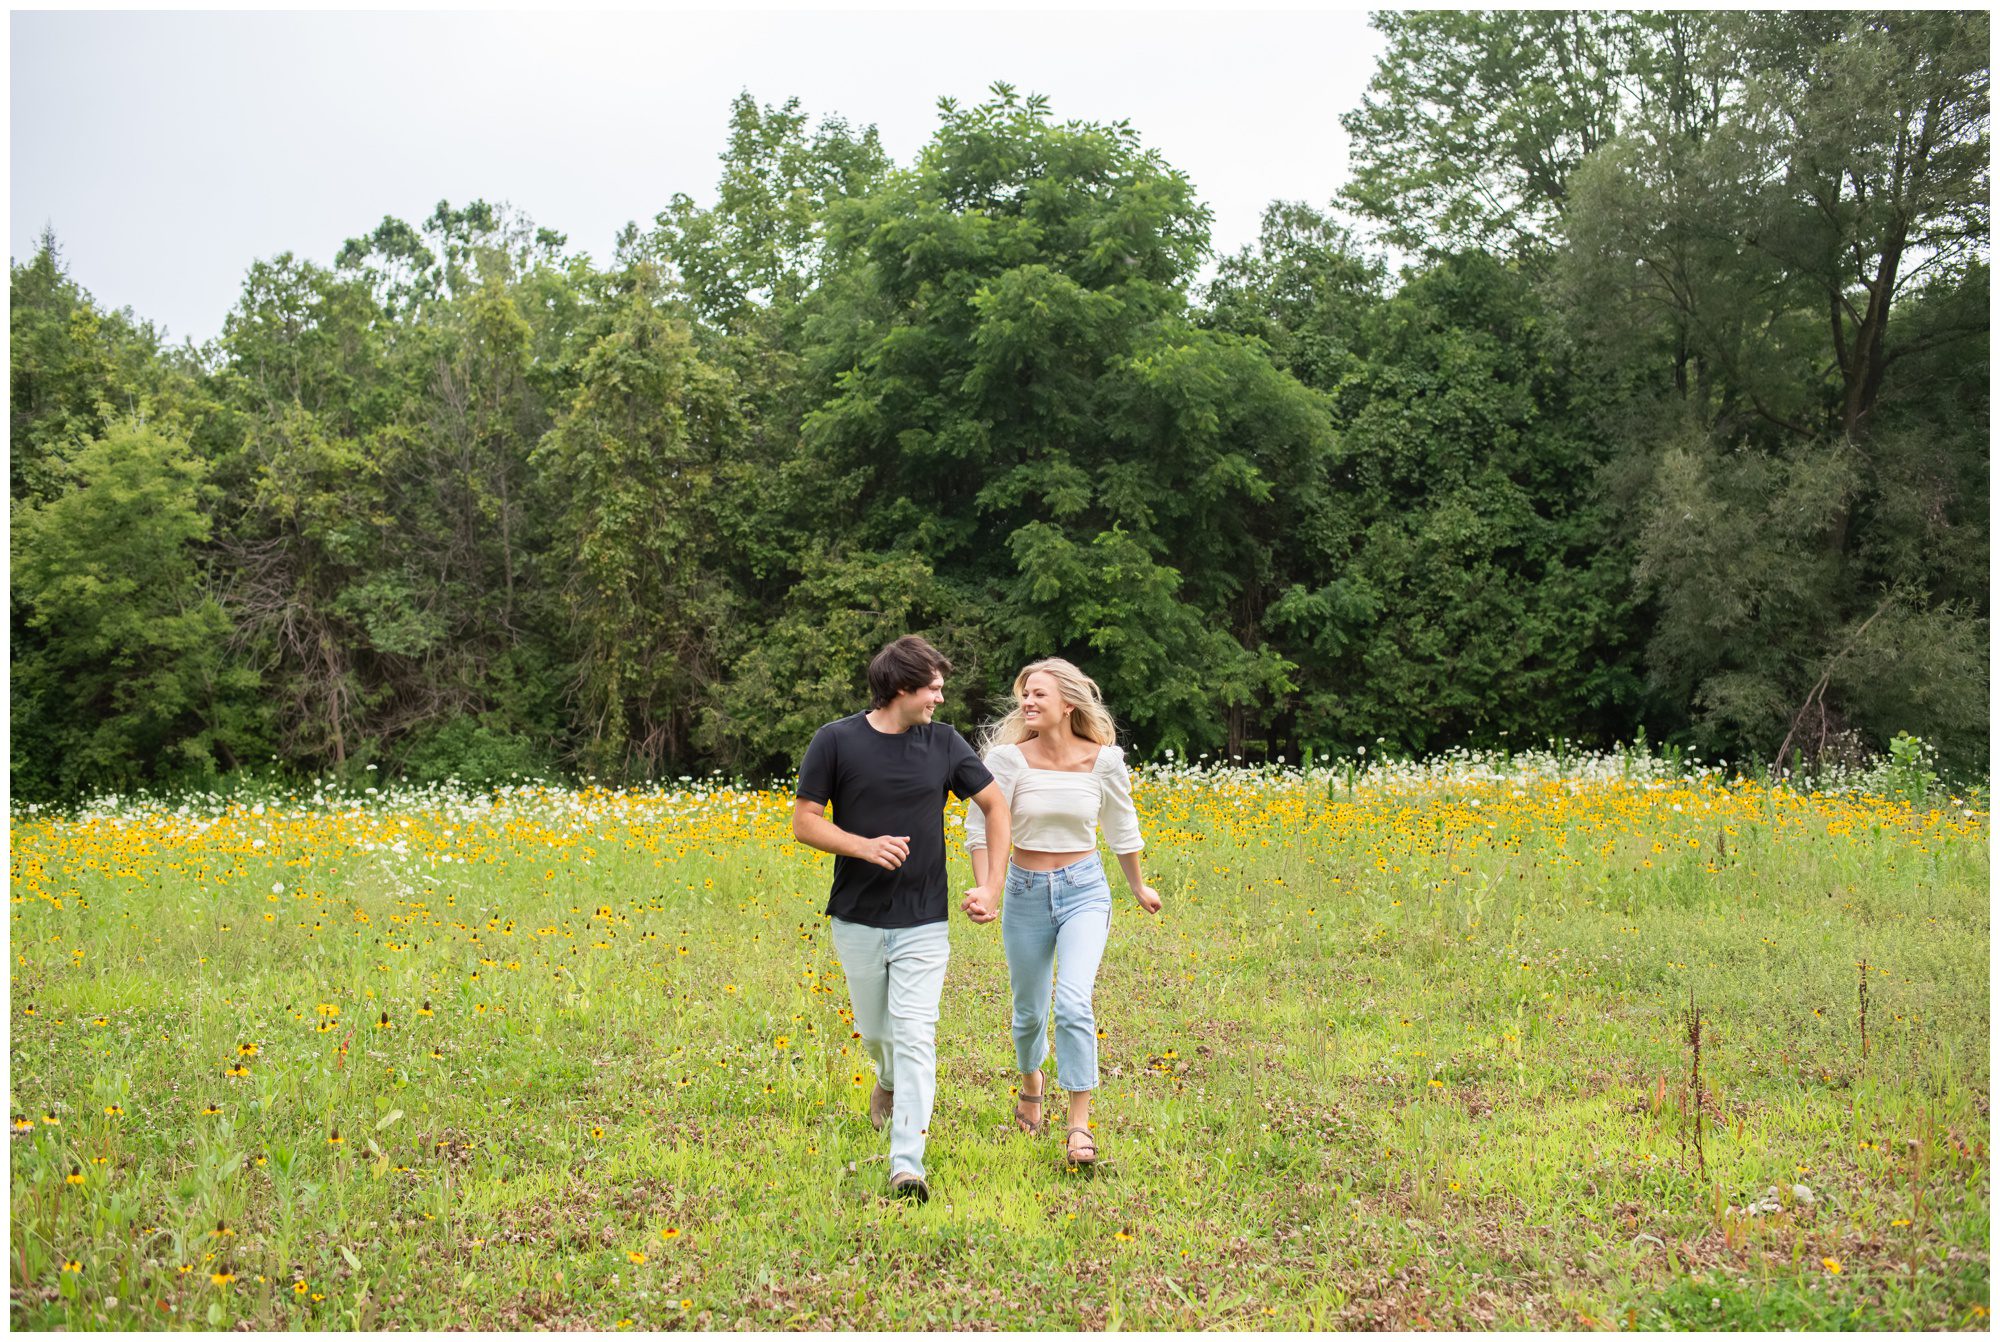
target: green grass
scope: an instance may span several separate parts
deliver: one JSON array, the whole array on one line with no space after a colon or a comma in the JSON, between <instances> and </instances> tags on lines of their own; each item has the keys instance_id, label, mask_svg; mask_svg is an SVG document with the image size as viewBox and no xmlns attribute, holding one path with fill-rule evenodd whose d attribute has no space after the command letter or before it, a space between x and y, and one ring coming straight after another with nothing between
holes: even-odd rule
<instances>
[{"instance_id":1,"label":"green grass","mask_svg":"<svg viewBox=\"0 0 2000 1342\"><path fill-rule=\"evenodd\" d=\"M1990 1195L1987 838L1984 813L1688 782L1624 783L1617 763L1565 788L1526 774L1344 778L1159 776L1143 791L1149 871L1168 903L1155 921L1122 897L1097 990L1104 1082L1094 1109L1105 1166L1093 1178L1064 1167L1059 1139L1013 1132L1006 973L997 928L953 922L926 1207L886 1199L886 1143L864 1121L867 1076L822 920L827 861L788 842L782 797L707 789L667 796L303 798L196 830L157 807L13 822L11 1059L13 1258L13 1327L708 1328L1986 1327ZM1704 1018L1702 1155L1696 1159L1685 1015L1691 993ZM1728 1209L1796 1183L1814 1203L1747 1218ZM1860 1053L1857 961L1869 962L1869 1051Z\"/></svg>"}]
</instances>

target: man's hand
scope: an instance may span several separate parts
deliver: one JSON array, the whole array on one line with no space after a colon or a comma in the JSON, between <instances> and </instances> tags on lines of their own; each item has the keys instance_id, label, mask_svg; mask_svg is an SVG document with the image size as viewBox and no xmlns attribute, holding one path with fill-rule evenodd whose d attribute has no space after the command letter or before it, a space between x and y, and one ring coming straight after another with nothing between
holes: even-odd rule
<instances>
[{"instance_id":1,"label":"man's hand","mask_svg":"<svg viewBox=\"0 0 2000 1342\"><path fill-rule=\"evenodd\" d=\"M909 836L881 836L860 840L860 850L855 856L891 871L897 870L907 859L909 851Z\"/></svg>"},{"instance_id":2,"label":"man's hand","mask_svg":"<svg viewBox=\"0 0 2000 1342\"><path fill-rule=\"evenodd\" d=\"M998 891L990 887L978 886L968 890L961 908L973 922L981 924L993 921L998 915Z\"/></svg>"},{"instance_id":3,"label":"man's hand","mask_svg":"<svg viewBox=\"0 0 2000 1342\"><path fill-rule=\"evenodd\" d=\"M792 831L796 840L820 851L866 861L891 871L899 869L909 859L909 836L861 837L842 830L825 817L825 804L800 797L794 800Z\"/></svg>"}]
</instances>

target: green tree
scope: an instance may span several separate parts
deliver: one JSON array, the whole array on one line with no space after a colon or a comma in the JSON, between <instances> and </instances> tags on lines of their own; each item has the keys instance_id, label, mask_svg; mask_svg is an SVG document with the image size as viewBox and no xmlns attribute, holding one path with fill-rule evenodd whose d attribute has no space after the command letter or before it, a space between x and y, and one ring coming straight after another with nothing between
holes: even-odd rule
<instances>
[{"instance_id":1,"label":"green tree","mask_svg":"<svg viewBox=\"0 0 2000 1342\"><path fill-rule=\"evenodd\" d=\"M1144 147L1131 127L1052 122L1045 102L999 85L991 102L965 109L944 101L940 128L915 165L832 215L829 292L810 320L812 374L826 399L804 422L804 451L792 473L798 497L812 499L823 530L866 552L919 554L946 585L993 608L995 627L1009 634L987 689L999 690L1022 660L1061 653L1100 673L1144 740L1229 745L1285 686L1283 661L1270 655L1259 622L1268 587L1266 548L1312 487L1327 443L1324 413L1311 396L1241 338L1191 327L1184 288L1207 247L1207 217L1186 178ZM1156 638L1142 623L1223 630L1224 638ZM1126 581L1146 595L1135 604L1109 586Z\"/></svg>"},{"instance_id":2,"label":"green tree","mask_svg":"<svg viewBox=\"0 0 2000 1342\"><path fill-rule=\"evenodd\" d=\"M215 379L229 410L216 458L228 501L219 543L231 559L229 601L243 640L271 670L290 756L313 767L407 760L431 772L458 756L545 758L560 748L562 679L569 656L553 575L540 571L552 528L552 505L528 458L574 390L578 361L607 324L597 315L610 284L559 251L562 239L510 210L477 202L458 211L442 203L420 232L390 220L370 238L351 242L334 271L286 256L254 266L221 344L227 360ZM514 757L452 734L451 723L470 715L492 737L519 744ZM404 255L420 246L432 261Z\"/></svg>"},{"instance_id":3,"label":"green tree","mask_svg":"<svg viewBox=\"0 0 2000 1342\"><path fill-rule=\"evenodd\" d=\"M70 486L69 459L86 442L103 435L114 418L159 412L173 401L163 385L171 371L162 359L160 336L150 324L137 322L128 311L106 312L69 276L52 229L43 231L31 260L10 266L10 499L17 504L47 502Z\"/></svg>"},{"instance_id":4,"label":"green tree","mask_svg":"<svg viewBox=\"0 0 2000 1342\"><path fill-rule=\"evenodd\" d=\"M478 715L492 730L552 744L558 731L562 617L545 559L553 523L550 503L529 457L554 420L549 395L563 393L533 376L537 346L552 343L535 329L523 300L562 290L559 281L526 287L502 258L490 258L484 281L436 307L427 325L428 377L413 387L396 432L379 437L385 504L399 525L382 532L365 582L342 593L341 605L369 617L374 645L388 655L381 669L400 684L393 713L376 719L385 734L436 732L462 716Z\"/></svg>"},{"instance_id":5,"label":"green tree","mask_svg":"<svg viewBox=\"0 0 2000 1342\"><path fill-rule=\"evenodd\" d=\"M1985 371L1988 117L1984 14L1823 14L1710 16L1684 51L1685 107L1653 106L1575 171L1556 278L1570 326L1597 362L1625 382L1625 511L1638 538L1636 578L1649 603L1648 678L1662 696L1685 706L1692 741L1712 751L1851 757L1907 729L1959 746L1986 738L1984 716L1963 690L1986 679L1974 648L1983 643L1986 527L1964 504L1982 498L1987 459L1984 398L1967 390ZM1931 393L1897 396L1898 366ZM1883 399L1898 406L1893 430L1877 423Z\"/></svg>"},{"instance_id":6,"label":"green tree","mask_svg":"<svg viewBox=\"0 0 2000 1342\"><path fill-rule=\"evenodd\" d=\"M211 527L205 511L205 471L183 441L128 419L119 419L75 454L75 487L45 503L17 510L12 534L15 587L30 627L44 636L23 658L18 648L12 678L13 742L11 772L17 792L29 795L210 779L263 745L256 674L228 656L230 621L216 598L200 552Z\"/></svg>"},{"instance_id":7,"label":"green tree","mask_svg":"<svg viewBox=\"0 0 2000 1342\"><path fill-rule=\"evenodd\" d=\"M1439 11L1376 12L1370 21L1388 43L1360 107L1340 117L1352 141L1352 181L1343 194L1353 207L1379 225L1388 241L1407 252L1436 254L1491 247L1510 252L1546 252L1563 211L1570 174L1579 162L1615 134L1644 21L1631 16L1583 11Z\"/></svg>"},{"instance_id":8,"label":"green tree","mask_svg":"<svg viewBox=\"0 0 2000 1342\"><path fill-rule=\"evenodd\" d=\"M336 258L335 269L365 278L383 312L393 320L419 318L431 307L481 284L495 269L514 274L557 263L567 240L564 234L535 225L531 218L507 205L477 200L457 209L442 199L419 229L389 215L369 234L346 240Z\"/></svg>"},{"instance_id":9,"label":"green tree","mask_svg":"<svg viewBox=\"0 0 2000 1342\"><path fill-rule=\"evenodd\" d=\"M1411 750L1563 734L1610 740L1632 719L1639 696L1637 669L1626 635L1629 556L1614 533L1595 486L1608 446L1591 425L1602 386L1580 369L1520 270L1476 254L1437 263L1365 316L1364 357L1334 390L1336 434L1330 484L1295 539L1308 559L1269 617L1301 671L1300 737L1309 742L1345 747L1382 737Z\"/></svg>"},{"instance_id":10,"label":"green tree","mask_svg":"<svg viewBox=\"0 0 2000 1342\"><path fill-rule=\"evenodd\" d=\"M25 558L25 511L55 503L79 488L78 458L88 445L104 438L121 418L135 418L171 436L202 433L213 406L200 389L200 354L190 349L164 350L158 330L124 310L106 311L70 277L52 231L45 230L30 261L11 266L10 361L10 510L16 522L15 556ZM78 708L57 672L75 647L59 648L60 631L34 619L18 561L10 594L11 658L14 692L12 777L16 796L49 796L87 776L111 778L101 761L82 772L67 769L61 752L79 729ZM153 762L136 759L118 778L155 777Z\"/></svg>"},{"instance_id":11,"label":"green tree","mask_svg":"<svg viewBox=\"0 0 2000 1342\"><path fill-rule=\"evenodd\" d=\"M733 100L716 205L705 208L679 192L657 216L651 246L670 261L697 314L724 327L737 327L761 307L785 311L796 307L821 278L825 221L834 203L867 193L890 166L873 125L855 130L839 117L825 117L812 129L796 98L762 108L747 91Z\"/></svg>"},{"instance_id":12,"label":"green tree","mask_svg":"<svg viewBox=\"0 0 2000 1342\"><path fill-rule=\"evenodd\" d=\"M1358 366L1364 318L1383 299L1386 283L1382 260L1365 254L1351 231L1304 203L1279 201L1266 208L1257 242L1220 261L1215 278L1206 289L1204 323L1219 330L1263 341L1275 363L1310 388L1329 393Z\"/></svg>"},{"instance_id":13,"label":"green tree","mask_svg":"<svg viewBox=\"0 0 2000 1342\"><path fill-rule=\"evenodd\" d=\"M366 283L286 255L253 265L219 344L226 361L214 380L227 412L227 431L214 459L213 481L223 490L215 544L227 560L224 599L247 657L267 669L286 757L309 768L365 763L376 752L369 714L383 697L376 638L416 655L423 638L436 636L381 575L381 538L398 525L384 486L383 459L402 432L397 419L409 395L410 365L389 355L378 308Z\"/></svg>"},{"instance_id":14,"label":"green tree","mask_svg":"<svg viewBox=\"0 0 2000 1342\"><path fill-rule=\"evenodd\" d=\"M1983 57L1986 16L1942 13L1895 16L1832 13L1711 18L1688 35L1673 82L1689 95L1646 110L1574 173L1560 276L1581 333L1607 350L1657 351L1671 360L1675 393L1724 434L1742 431L1746 415L1788 437L1860 436L1900 351L1890 325L1905 297L1932 283L1951 288L1987 243L1988 79ZM1933 321L1924 334L1928 343L1983 334L1984 318L1965 312L1954 322Z\"/></svg>"},{"instance_id":15,"label":"green tree","mask_svg":"<svg viewBox=\"0 0 2000 1342\"><path fill-rule=\"evenodd\" d=\"M1761 176L1760 223L1751 242L1809 289L1831 341L1837 391L1836 424L1844 436L1859 437L1882 392L1887 371L1905 352L1890 336L1900 298L1935 280L1950 285L1968 261L1982 258L1990 237L1990 16L1983 11L1753 13L1742 20L1749 67L1744 116L1763 139L1764 159L1783 168ZM1929 331L1931 339L1982 336L1985 320Z\"/></svg>"},{"instance_id":16,"label":"green tree","mask_svg":"<svg viewBox=\"0 0 2000 1342\"><path fill-rule=\"evenodd\" d=\"M636 288L607 335L593 346L579 370L579 388L532 458L555 496L552 555L566 576L561 595L577 641L575 684L584 766L613 777L654 776L692 757L694 727L719 670L718 643L733 614L732 593L715 557L716 476L740 428L735 389L729 376L700 358L687 327L662 313L645 285Z\"/></svg>"},{"instance_id":17,"label":"green tree","mask_svg":"<svg viewBox=\"0 0 2000 1342\"><path fill-rule=\"evenodd\" d=\"M865 667L879 647L907 633L924 634L955 664L947 691L954 704L941 715L969 732L984 705L978 691L990 669L992 636L980 612L939 581L922 557L907 553L885 555L805 556L800 576L772 622L746 630L701 725L701 742L712 757L725 766L781 775L797 766L814 731L824 723L869 706Z\"/></svg>"},{"instance_id":18,"label":"green tree","mask_svg":"<svg viewBox=\"0 0 2000 1342\"><path fill-rule=\"evenodd\" d=\"M1844 438L1794 440L1773 451L1754 451L1690 425L1666 448L1641 503L1637 578L1658 609L1646 650L1650 679L1668 699L1689 705L1689 740L1710 752L1771 757L1796 750L1815 765L1881 751L1898 731L1934 739L1952 768L1978 770L1989 742L1986 577L1990 560L1986 341L1935 344L1901 365L1908 383L1891 382L1865 448ZM1948 321L1984 301L1983 266L1972 274L1976 298L1934 294ZM1929 323L1922 303L1904 318L1917 331Z\"/></svg>"},{"instance_id":19,"label":"green tree","mask_svg":"<svg viewBox=\"0 0 2000 1342\"><path fill-rule=\"evenodd\" d=\"M690 325L703 358L728 372L738 389L741 424L733 452L718 468L716 519L727 535L721 558L746 600L745 621L759 628L780 617L789 579L802 558L825 550L818 500L787 467L796 463L803 419L818 405L818 392L804 372L805 323L824 306L829 222L835 208L872 190L890 166L873 127L852 128L839 117L824 117L814 127L795 99L762 107L746 92L733 100L714 206L703 207L677 193L643 241L632 233L628 274L643 274L647 258L663 261L675 282L662 297Z\"/></svg>"}]
</instances>

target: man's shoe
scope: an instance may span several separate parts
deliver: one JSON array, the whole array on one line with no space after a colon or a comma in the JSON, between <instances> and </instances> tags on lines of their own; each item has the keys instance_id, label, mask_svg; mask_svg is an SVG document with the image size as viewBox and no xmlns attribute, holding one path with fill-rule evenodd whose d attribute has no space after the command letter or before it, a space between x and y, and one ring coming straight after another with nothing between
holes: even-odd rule
<instances>
[{"instance_id":1,"label":"man's shoe","mask_svg":"<svg viewBox=\"0 0 2000 1342\"><path fill-rule=\"evenodd\" d=\"M927 1184L920 1176L907 1172L901 1172L892 1176L889 1182L889 1188L892 1197L915 1200L919 1204L927 1202L929 1195Z\"/></svg>"},{"instance_id":2,"label":"man's shoe","mask_svg":"<svg viewBox=\"0 0 2000 1342\"><path fill-rule=\"evenodd\" d=\"M879 1132L892 1117L894 1105L894 1093L877 1083L870 1097L868 1117L872 1127Z\"/></svg>"}]
</instances>

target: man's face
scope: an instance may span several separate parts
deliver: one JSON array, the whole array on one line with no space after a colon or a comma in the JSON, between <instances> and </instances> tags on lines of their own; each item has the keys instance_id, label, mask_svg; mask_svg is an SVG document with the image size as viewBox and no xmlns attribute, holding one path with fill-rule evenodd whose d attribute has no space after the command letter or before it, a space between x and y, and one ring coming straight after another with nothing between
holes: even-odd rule
<instances>
[{"instance_id":1,"label":"man's face","mask_svg":"<svg viewBox=\"0 0 2000 1342\"><path fill-rule=\"evenodd\" d=\"M891 703L890 708L906 726L911 726L930 723L937 707L944 701L942 674L933 677L929 685L919 689L901 692Z\"/></svg>"}]
</instances>

